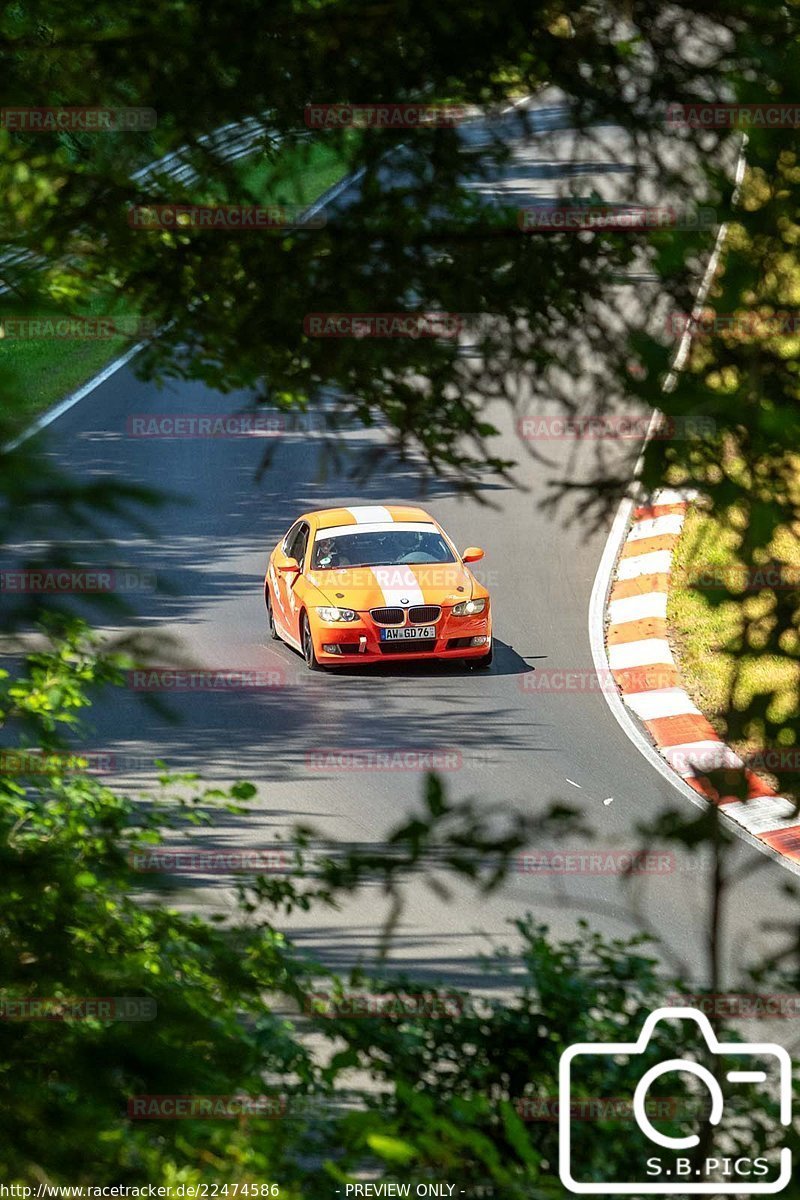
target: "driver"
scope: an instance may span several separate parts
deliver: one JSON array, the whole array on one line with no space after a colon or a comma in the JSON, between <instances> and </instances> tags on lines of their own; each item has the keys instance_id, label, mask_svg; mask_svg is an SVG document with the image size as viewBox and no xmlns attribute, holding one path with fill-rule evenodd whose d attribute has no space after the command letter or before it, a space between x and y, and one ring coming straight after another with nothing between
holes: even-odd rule
<instances>
[{"instance_id":1,"label":"driver","mask_svg":"<svg viewBox=\"0 0 800 1200\"><path fill-rule=\"evenodd\" d=\"M405 531L401 534L396 535L394 544L395 560L398 563L413 561L414 557L421 551L423 540L422 534L418 531Z\"/></svg>"},{"instance_id":2,"label":"driver","mask_svg":"<svg viewBox=\"0 0 800 1200\"><path fill-rule=\"evenodd\" d=\"M340 564L340 554L334 538L325 538L317 541L315 556L318 569L336 569Z\"/></svg>"}]
</instances>

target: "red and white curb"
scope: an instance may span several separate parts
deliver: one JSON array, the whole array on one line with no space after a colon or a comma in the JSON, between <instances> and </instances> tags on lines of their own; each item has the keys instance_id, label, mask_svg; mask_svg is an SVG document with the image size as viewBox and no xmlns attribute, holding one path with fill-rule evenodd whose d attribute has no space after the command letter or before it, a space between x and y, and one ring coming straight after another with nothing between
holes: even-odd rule
<instances>
[{"instance_id":1,"label":"red and white curb","mask_svg":"<svg viewBox=\"0 0 800 1200\"><path fill-rule=\"evenodd\" d=\"M692 495L663 488L632 511L632 523L622 546L607 603L606 649L609 668L626 707L646 729L663 760L700 796L720 806L723 814L754 839L792 864L800 863L800 817L793 802L777 794L726 745L680 685L680 676L667 639L667 602L672 558ZM714 771L714 783L708 777Z\"/></svg>"}]
</instances>

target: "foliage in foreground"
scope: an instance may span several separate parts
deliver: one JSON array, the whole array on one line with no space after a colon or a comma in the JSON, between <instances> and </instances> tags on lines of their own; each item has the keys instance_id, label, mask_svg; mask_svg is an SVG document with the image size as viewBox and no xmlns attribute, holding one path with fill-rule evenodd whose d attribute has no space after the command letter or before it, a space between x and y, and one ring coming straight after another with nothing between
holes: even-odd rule
<instances>
[{"instance_id":1,"label":"foliage in foreground","mask_svg":"<svg viewBox=\"0 0 800 1200\"><path fill-rule=\"evenodd\" d=\"M574 1040L625 1040L680 981L666 979L644 938L610 942L582 927L575 940L555 945L531 916L516 922L518 974L506 979L508 1000L491 1000L384 972L341 978L298 952L280 929L282 917L298 906L330 905L368 881L390 898L399 898L402 876L435 851L439 862L486 890L501 880L518 848L535 835L571 827L571 813L556 810L539 824L498 824L496 811L448 801L436 779L430 779L420 813L398 828L383 849L364 859L335 851L311 863L299 832L291 875L265 876L241 886L239 916L226 920L185 915L169 904L169 880L136 873L135 864L163 841L184 848L217 805L240 809L255 789L240 783L225 791L203 789L193 777L163 777L163 799L137 803L105 786L65 753L62 730L75 735L77 718L97 685L110 682L124 662L106 656L82 626L73 622L1 684L0 702L6 745L0 809L0 964L5 1021L0 1022L0 1104L4 1112L4 1149L0 1180L105 1184L277 1181L284 1196L320 1197L361 1170L378 1179L458 1179L474 1186L474 1195L559 1196L555 1177L557 1125L552 1121L560 1053ZM134 1118L136 1097L260 1097L266 1115L179 1120ZM146 1019L29 1019L11 1004L38 1000L53 1007L91 997L136 999ZM630 1127L603 1121L585 1127L583 1149L604 1173L622 1169L630 1156ZM591 1078L585 1096L630 1096L639 1068ZM749 1109L760 1112L755 1140L764 1148L779 1138L774 1111L743 1091ZM356 1018L347 1006L368 993L392 1008L392 1018ZM688 1035L682 1030L658 1049L679 1052ZM37 772L35 754L49 757ZM740 1139L751 1146L749 1126Z\"/></svg>"}]
</instances>

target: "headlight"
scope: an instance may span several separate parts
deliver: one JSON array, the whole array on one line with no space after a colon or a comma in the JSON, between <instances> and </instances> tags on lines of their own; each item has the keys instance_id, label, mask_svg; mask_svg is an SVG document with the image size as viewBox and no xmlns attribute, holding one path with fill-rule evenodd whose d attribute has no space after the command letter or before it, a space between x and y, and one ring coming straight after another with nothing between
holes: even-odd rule
<instances>
[{"instance_id":1,"label":"headlight","mask_svg":"<svg viewBox=\"0 0 800 1200\"><path fill-rule=\"evenodd\" d=\"M322 620L329 622L349 622L357 619L357 613L353 610L334 607L317 607L316 610Z\"/></svg>"},{"instance_id":2,"label":"headlight","mask_svg":"<svg viewBox=\"0 0 800 1200\"><path fill-rule=\"evenodd\" d=\"M455 616L467 616L476 615L483 612L486 607L486 600L482 598L480 599L474 599L458 603L453 608L451 613Z\"/></svg>"}]
</instances>

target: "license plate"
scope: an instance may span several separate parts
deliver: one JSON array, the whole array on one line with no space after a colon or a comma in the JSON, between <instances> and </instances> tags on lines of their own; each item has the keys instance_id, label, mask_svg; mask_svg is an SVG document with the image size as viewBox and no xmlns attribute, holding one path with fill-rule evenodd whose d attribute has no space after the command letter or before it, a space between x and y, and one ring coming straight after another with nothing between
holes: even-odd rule
<instances>
[{"instance_id":1,"label":"license plate","mask_svg":"<svg viewBox=\"0 0 800 1200\"><path fill-rule=\"evenodd\" d=\"M385 628L380 630L381 640L431 639L436 637L436 630L435 626L408 626L399 628Z\"/></svg>"}]
</instances>

